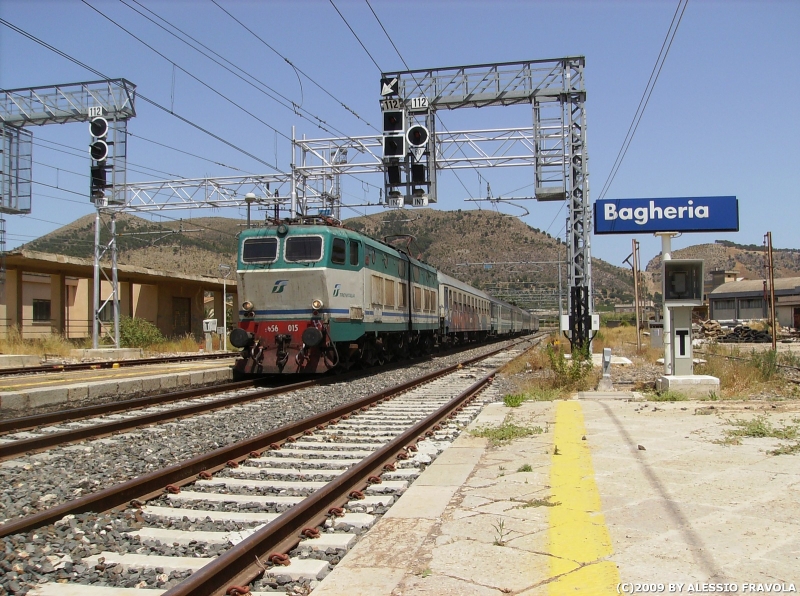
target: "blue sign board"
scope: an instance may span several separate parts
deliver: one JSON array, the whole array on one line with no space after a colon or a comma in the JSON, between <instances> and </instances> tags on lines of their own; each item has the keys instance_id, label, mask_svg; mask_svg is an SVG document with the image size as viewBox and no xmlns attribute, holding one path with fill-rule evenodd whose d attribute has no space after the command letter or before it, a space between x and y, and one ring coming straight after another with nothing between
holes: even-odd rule
<instances>
[{"instance_id":1,"label":"blue sign board","mask_svg":"<svg viewBox=\"0 0 800 596\"><path fill-rule=\"evenodd\" d=\"M716 196L712 197L701 197L610 199L596 200L594 207L594 234L621 234L667 232L715 232L739 230L738 201L735 196Z\"/></svg>"}]
</instances>

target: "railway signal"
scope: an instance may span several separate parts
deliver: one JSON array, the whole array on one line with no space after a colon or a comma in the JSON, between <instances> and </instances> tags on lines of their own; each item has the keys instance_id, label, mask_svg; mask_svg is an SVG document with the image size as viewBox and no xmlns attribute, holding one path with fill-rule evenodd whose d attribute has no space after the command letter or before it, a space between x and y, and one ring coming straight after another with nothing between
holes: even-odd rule
<instances>
[{"instance_id":1,"label":"railway signal","mask_svg":"<svg viewBox=\"0 0 800 596\"><path fill-rule=\"evenodd\" d=\"M388 110L383 113L384 118L383 139L383 153L384 161L388 159L400 159L404 158L407 151L406 144L406 115L404 110Z\"/></svg>"},{"instance_id":2,"label":"railway signal","mask_svg":"<svg viewBox=\"0 0 800 596\"><path fill-rule=\"evenodd\" d=\"M107 181L107 172L106 161L109 151L108 143L106 141L109 129L109 125L107 120L101 116L93 118L90 122L90 133L92 137L92 141L90 145L90 155L93 161L90 170L90 195L92 200L101 199L105 196L105 190L108 186Z\"/></svg>"},{"instance_id":3,"label":"railway signal","mask_svg":"<svg viewBox=\"0 0 800 596\"><path fill-rule=\"evenodd\" d=\"M90 132L93 138L90 148L90 154L93 160L100 162L105 160L108 155L108 145L106 139L109 130L109 126L107 120L101 116L91 119L90 126Z\"/></svg>"}]
</instances>

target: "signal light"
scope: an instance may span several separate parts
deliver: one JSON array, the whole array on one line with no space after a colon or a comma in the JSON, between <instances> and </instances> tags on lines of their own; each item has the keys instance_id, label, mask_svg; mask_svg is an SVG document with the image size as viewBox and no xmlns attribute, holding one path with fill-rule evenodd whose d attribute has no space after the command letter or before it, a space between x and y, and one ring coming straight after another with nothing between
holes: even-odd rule
<instances>
[{"instance_id":1,"label":"signal light","mask_svg":"<svg viewBox=\"0 0 800 596\"><path fill-rule=\"evenodd\" d=\"M429 134L428 130L423 125L415 125L410 128L407 133L407 141L411 147L423 147L427 145Z\"/></svg>"},{"instance_id":2,"label":"signal light","mask_svg":"<svg viewBox=\"0 0 800 596\"><path fill-rule=\"evenodd\" d=\"M383 153L384 158L402 158L405 156L406 152L404 137L400 135L394 136L384 136Z\"/></svg>"},{"instance_id":3,"label":"signal light","mask_svg":"<svg viewBox=\"0 0 800 596\"><path fill-rule=\"evenodd\" d=\"M384 123L383 150L383 159L404 158L407 152L405 133L406 119L406 113L402 110L383 111Z\"/></svg>"},{"instance_id":4,"label":"signal light","mask_svg":"<svg viewBox=\"0 0 800 596\"><path fill-rule=\"evenodd\" d=\"M106 173L107 173L106 166L102 164L91 167L91 175L90 192L92 198L101 198L105 196L104 189L108 187Z\"/></svg>"},{"instance_id":5,"label":"signal light","mask_svg":"<svg viewBox=\"0 0 800 596\"><path fill-rule=\"evenodd\" d=\"M390 186L397 186L401 184L401 169L399 164L394 164L390 165L387 165L386 169L387 175L387 179Z\"/></svg>"},{"instance_id":6,"label":"signal light","mask_svg":"<svg viewBox=\"0 0 800 596\"><path fill-rule=\"evenodd\" d=\"M93 118L90 122L90 132L93 138L90 148L90 154L92 159L98 162L104 161L108 156L109 150L108 145L105 139L109 130L109 125L107 120L101 116Z\"/></svg>"},{"instance_id":7,"label":"signal light","mask_svg":"<svg viewBox=\"0 0 800 596\"><path fill-rule=\"evenodd\" d=\"M412 183L426 183L426 168L425 164L413 164L411 168L412 174Z\"/></svg>"},{"instance_id":8,"label":"signal light","mask_svg":"<svg viewBox=\"0 0 800 596\"><path fill-rule=\"evenodd\" d=\"M405 128L405 112L401 110L399 111L386 111L383 113L384 117L384 134L391 133L404 132Z\"/></svg>"},{"instance_id":9,"label":"signal light","mask_svg":"<svg viewBox=\"0 0 800 596\"><path fill-rule=\"evenodd\" d=\"M93 160L100 162L105 160L108 156L108 146L106 142L102 139L98 139L90 145L90 154Z\"/></svg>"},{"instance_id":10,"label":"signal light","mask_svg":"<svg viewBox=\"0 0 800 596\"><path fill-rule=\"evenodd\" d=\"M93 137L98 138L102 138L106 137L109 129L108 123L106 119L100 116L93 118L90 122L90 132Z\"/></svg>"}]
</instances>

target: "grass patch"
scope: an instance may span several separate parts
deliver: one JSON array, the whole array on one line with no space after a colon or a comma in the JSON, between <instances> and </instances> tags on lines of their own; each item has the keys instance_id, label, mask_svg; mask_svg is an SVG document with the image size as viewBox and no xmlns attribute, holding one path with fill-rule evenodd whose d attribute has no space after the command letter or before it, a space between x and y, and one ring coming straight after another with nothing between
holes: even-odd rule
<instances>
[{"instance_id":1,"label":"grass patch","mask_svg":"<svg viewBox=\"0 0 800 596\"><path fill-rule=\"evenodd\" d=\"M508 394L510 395L505 395L503 399L504 403L507 407L518 407L526 400L526 396L523 394Z\"/></svg>"},{"instance_id":2,"label":"grass patch","mask_svg":"<svg viewBox=\"0 0 800 596\"><path fill-rule=\"evenodd\" d=\"M530 464L525 464L518 468L517 472L532 472L533 470Z\"/></svg>"},{"instance_id":3,"label":"grass patch","mask_svg":"<svg viewBox=\"0 0 800 596\"><path fill-rule=\"evenodd\" d=\"M531 387L528 391L520 393L506 395L503 399L504 403L507 407L519 407L524 401L535 401L537 402L552 401L562 398L562 392L556 389L549 389L538 387Z\"/></svg>"},{"instance_id":4,"label":"grass patch","mask_svg":"<svg viewBox=\"0 0 800 596\"><path fill-rule=\"evenodd\" d=\"M647 396L647 401L667 402L688 401L688 397L684 394L676 391L667 390L659 393L649 394Z\"/></svg>"},{"instance_id":5,"label":"grass patch","mask_svg":"<svg viewBox=\"0 0 800 596\"><path fill-rule=\"evenodd\" d=\"M560 502L554 502L549 500L552 499L552 496L548 496L542 499L538 498L527 501L523 504L518 507L519 508L544 507L553 507L557 506L561 504Z\"/></svg>"},{"instance_id":6,"label":"grass patch","mask_svg":"<svg viewBox=\"0 0 800 596\"><path fill-rule=\"evenodd\" d=\"M771 455L791 455L800 453L800 441L791 445L782 445L778 448L773 450L769 450L767 453Z\"/></svg>"},{"instance_id":7,"label":"grass patch","mask_svg":"<svg viewBox=\"0 0 800 596\"><path fill-rule=\"evenodd\" d=\"M509 422L505 422L501 425L496 427L482 427L471 431L471 435L482 438L487 438L492 446L508 443L513 440L543 433L544 429L539 426L530 427L517 425Z\"/></svg>"},{"instance_id":8,"label":"grass patch","mask_svg":"<svg viewBox=\"0 0 800 596\"><path fill-rule=\"evenodd\" d=\"M741 444L741 438L774 438L786 440L794 440L800 438L800 428L796 425L784 425L780 427L775 426L763 415L750 420L738 419L727 420L726 422L735 428L725 430L725 437L715 443L729 445ZM775 451L781 452L771 454L786 454L800 451L800 442L796 445L783 446Z\"/></svg>"}]
</instances>

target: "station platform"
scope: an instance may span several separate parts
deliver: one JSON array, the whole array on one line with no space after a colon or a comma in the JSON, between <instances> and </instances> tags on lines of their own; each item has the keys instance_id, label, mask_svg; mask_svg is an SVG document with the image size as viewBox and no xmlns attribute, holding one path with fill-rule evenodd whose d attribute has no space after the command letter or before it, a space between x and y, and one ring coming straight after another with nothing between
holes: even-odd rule
<instances>
[{"instance_id":1,"label":"station platform","mask_svg":"<svg viewBox=\"0 0 800 596\"><path fill-rule=\"evenodd\" d=\"M469 428L497 427L506 422L544 431L497 446L466 431L431 464L388 512L313 591L314 596L403 596L422 595L457 596L586 594L723 592L721 584L737 584L729 593L763 591L766 585L796 592L800 582L800 455L769 455L765 451L781 444L776 439L743 439L740 445L720 444L728 416L753 417L758 410L750 401L709 407L710 402L648 402L631 392L584 392L569 400L524 403L513 410L500 403L489 404ZM798 419L799 403L776 409L764 406L774 424Z\"/></svg>"},{"instance_id":2,"label":"station platform","mask_svg":"<svg viewBox=\"0 0 800 596\"><path fill-rule=\"evenodd\" d=\"M165 392L223 383L232 381L232 367L235 357L229 359L152 364L130 367L58 372L27 376L0 377L0 419L39 413L67 407L76 407L135 398Z\"/></svg>"}]
</instances>

